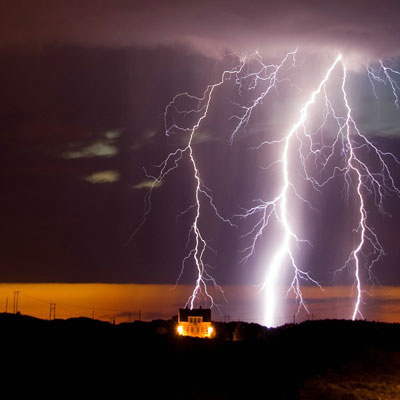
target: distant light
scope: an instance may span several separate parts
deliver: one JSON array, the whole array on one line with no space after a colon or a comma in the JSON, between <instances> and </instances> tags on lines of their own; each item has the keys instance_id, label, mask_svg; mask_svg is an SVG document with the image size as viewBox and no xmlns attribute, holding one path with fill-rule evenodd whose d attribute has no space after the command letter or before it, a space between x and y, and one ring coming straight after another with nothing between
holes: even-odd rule
<instances>
[{"instance_id":1,"label":"distant light","mask_svg":"<svg viewBox=\"0 0 400 400\"><path fill-rule=\"evenodd\" d=\"M183 327L182 326L178 326L177 330L180 335L182 335L183 331Z\"/></svg>"},{"instance_id":2,"label":"distant light","mask_svg":"<svg viewBox=\"0 0 400 400\"><path fill-rule=\"evenodd\" d=\"M208 335L211 335L213 331L213 328L212 327L208 327Z\"/></svg>"}]
</instances>

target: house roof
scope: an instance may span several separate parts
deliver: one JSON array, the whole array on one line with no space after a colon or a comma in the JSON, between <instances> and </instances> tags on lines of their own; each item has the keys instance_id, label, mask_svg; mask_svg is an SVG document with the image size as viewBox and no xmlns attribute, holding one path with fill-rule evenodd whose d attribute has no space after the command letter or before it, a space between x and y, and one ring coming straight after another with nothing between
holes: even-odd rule
<instances>
[{"instance_id":1,"label":"house roof","mask_svg":"<svg viewBox=\"0 0 400 400\"><path fill-rule=\"evenodd\" d=\"M186 308L184 309L179 309L179 321L184 322L188 322L188 317L193 317L191 316L198 317L203 317L203 322L211 322L211 309L201 309L203 308L195 309L190 309Z\"/></svg>"}]
</instances>

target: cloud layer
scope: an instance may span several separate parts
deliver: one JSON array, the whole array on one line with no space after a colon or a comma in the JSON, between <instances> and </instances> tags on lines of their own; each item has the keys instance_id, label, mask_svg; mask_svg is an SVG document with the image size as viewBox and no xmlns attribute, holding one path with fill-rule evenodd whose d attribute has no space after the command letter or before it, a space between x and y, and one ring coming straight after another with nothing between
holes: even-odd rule
<instances>
[{"instance_id":1,"label":"cloud layer","mask_svg":"<svg viewBox=\"0 0 400 400\"><path fill-rule=\"evenodd\" d=\"M219 1L205 0L200 2L179 0L133 1L126 0L81 2L76 0L67 2L30 1L24 0L19 2L3 1L0 10L0 24L1 28L0 45L4 47L15 46L28 47L49 44L70 44L99 47L151 46L160 44L189 43L208 55L217 55L224 51L246 52L255 49L272 52L298 45L310 51L330 50L335 51L340 50L351 55L358 54L369 57L395 56L400 54L400 31L397 27L400 14L400 3L396 1L375 2L368 0L329 1L307 0L301 2L292 0L274 1Z\"/></svg>"}]
</instances>

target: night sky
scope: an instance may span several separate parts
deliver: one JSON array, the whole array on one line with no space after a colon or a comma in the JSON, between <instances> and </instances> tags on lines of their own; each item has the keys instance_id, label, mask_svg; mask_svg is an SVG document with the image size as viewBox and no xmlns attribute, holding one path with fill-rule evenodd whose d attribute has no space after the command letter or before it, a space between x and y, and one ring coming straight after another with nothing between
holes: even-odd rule
<instances>
[{"instance_id":1,"label":"night sky","mask_svg":"<svg viewBox=\"0 0 400 400\"><path fill-rule=\"evenodd\" d=\"M0 6L0 107L1 113L0 156L2 189L0 193L0 282L67 282L174 283L179 274L192 215L177 216L193 202L193 180L187 159L153 193L152 212L140 231L131 238L143 215L143 200L150 183L142 167L149 171L186 139L181 135L166 137L163 131L163 113L166 105L177 93L186 92L199 96L208 84L218 80L224 68L232 66L237 57L258 49L267 62L274 62L299 45L298 69L291 71L291 78L303 91L285 85L259 108L246 130L230 146L229 88L218 93L211 113L199 131L194 143L194 151L204 181L214 194L214 200L223 215L229 217L250 205L252 199L271 197L277 187L273 172L262 169L273 161L273 150L256 151L248 149L288 129L298 114L298 107L320 78L338 51L342 52L351 70L350 97L358 123L371 140L385 150L400 156L400 111L396 110L390 91L382 87L379 100L374 99L364 66L381 58L400 68L400 6L399 2L346 1L340 2L303 1L200 1L84 1L83 2L3 1ZM356 205L343 201L341 190L343 182L337 181L322 194L307 193L319 213L301 209L302 232L314 245L302 252L302 265L325 285L352 283L346 272L333 281L333 270L344 262L351 237L351 223ZM215 252L208 255L207 262L215 266L214 275L221 284L259 284L275 239L273 230L267 232L257 248L256 256L243 265L241 250L249 244L240 237L248 228L245 223L234 229L217 221L207 210L202 219L202 228ZM400 199L387 198L386 209L392 217L382 217L372 210L371 219L387 254L375 269L377 280L384 285L400 285L398 262L400 255ZM190 284L195 280L194 270L189 265L180 282ZM393 176L400 185L400 167L391 163Z\"/></svg>"}]
</instances>

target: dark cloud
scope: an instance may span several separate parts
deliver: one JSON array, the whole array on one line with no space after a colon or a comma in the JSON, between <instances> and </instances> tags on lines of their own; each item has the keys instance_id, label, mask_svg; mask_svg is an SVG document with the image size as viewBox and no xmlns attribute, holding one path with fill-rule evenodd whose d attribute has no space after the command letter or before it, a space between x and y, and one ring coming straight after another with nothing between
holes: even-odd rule
<instances>
[{"instance_id":1,"label":"dark cloud","mask_svg":"<svg viewBox=\"0 0 400 400\"><path fill-rule=\"evenodd\" d=\"M304 1L287 0L281 1L258 0L249 2L236 0L224 1L207 0L203 1L174 0L140 1L119 0L113 1L86 1L50 2L45 0L16 2L4 0L0 7L1 45L6 47L13 46L27 47L49 44L71 44L96 47L150 46L160 44L189 43L208 55L219 54L224 51L248 52L254 49L273 51L282 51L297 45L312 51L342 51L350 55L387 56L399 55L400 32L398 28L400 13L400 3L396 1L379 2L367 0L329 1L308 0Z\"/></svg>"}]
</instances>

